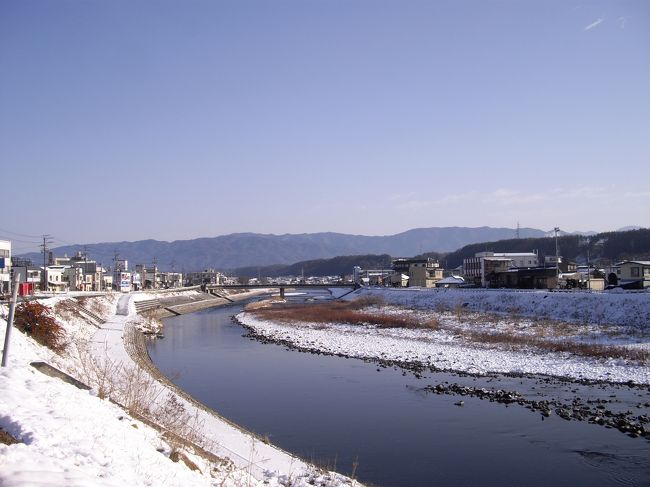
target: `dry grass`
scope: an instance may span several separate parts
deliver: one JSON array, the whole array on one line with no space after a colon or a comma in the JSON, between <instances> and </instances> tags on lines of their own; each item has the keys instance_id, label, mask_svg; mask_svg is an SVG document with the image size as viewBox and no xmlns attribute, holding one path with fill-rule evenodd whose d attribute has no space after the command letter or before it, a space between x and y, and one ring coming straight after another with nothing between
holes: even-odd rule
<instances>
[{"instance_id":1,"label":"dry grass","mask_svg":"<svg viewBox=\"0 0 650 487\"><path fill-rule=\"evenodd\" d=\"M9 445L18 444L16 443L21 443L19 440L14 437L9 433L0 427L0 444Z\"/></svg>"},{"instance_id":2,"label":"dry grass","mask_svg":"<svg viewBox=\"0 0 650 487\"><path fill-rule=\"evenodd\" d=\"M66 321L68 321L74 318L83 318L81 314L74 305L71 299L67 299L59 302L54 305L54 313L61 318Z\"/></svg>"},{"instance_id":3,"label":"dry grass","mask_svg":"<svg viewBox=\"0 0 650 487\"><path fill-rule=\"evenodd\" d=\"M460 333L469 340L480 343L506 345L518 348L529 347L551 352L564 352L586 357L603 358L618 358L636 361L642 363L650 362L650 353L645 350L633 349L621 346L611 345L580 343L568 341L560 341L550 340L537 336L515 334L504 332L492 332L465 330Z\"/></svg>"},{"instance_id":4,"label":"dry grass","mask_svg":"<svg viewBox=\"0 0 650 487\"><path fill-rule=\"evenodd\" d=\"M434 318L423 320L417 316L389 314L381 310L382 300L367 298L347 302L340 301L315 304L295 304L248 309L251 313L260 318L291 323L299 322L330 323L360 325L370 324L383 328L417 328L436 329L440 326L438 320Z\"/></svg>"}]
</instances>

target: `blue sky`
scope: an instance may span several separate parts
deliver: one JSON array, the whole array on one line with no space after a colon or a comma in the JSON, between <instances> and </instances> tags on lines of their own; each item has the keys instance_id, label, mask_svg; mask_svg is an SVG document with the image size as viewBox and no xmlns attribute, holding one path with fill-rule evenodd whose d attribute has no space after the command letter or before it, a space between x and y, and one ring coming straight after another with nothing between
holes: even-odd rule
<instances>
[{"instance_id":1,"label":"blue sky","mask_svg":"<svg viewBox=\"0 0 650 487\"><path fill-rule=\"evenodd\" d=\"M334 0L270 1L60 1L0 0L0 161L3 167L1 237L22 237L15 247L29 246L29 235L52 234L60 242L84 243L151 238L173 240L240 232L289 233L328 231L373 235L391 234L419 226L496 226L604 230L630 225L650 225L650 1L451 1L338 1Z\"/></svg>"}]
</instances>

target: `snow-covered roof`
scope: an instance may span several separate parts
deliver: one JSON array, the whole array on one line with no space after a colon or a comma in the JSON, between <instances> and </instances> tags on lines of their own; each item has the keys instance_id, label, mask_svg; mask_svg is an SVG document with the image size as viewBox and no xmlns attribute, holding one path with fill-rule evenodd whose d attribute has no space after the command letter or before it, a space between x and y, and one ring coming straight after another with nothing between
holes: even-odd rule
<instances>
[{"instance_id":1,"label":"snow-covered roof","mask_svg":"<svg viewBox=\"0 0 650 487\"><path fill-rule=\"evenodd\" d=\"M437 285L443 284L462 284L465 282L464 278L463 278L459 276L451 276L442 279L436 282Z\"/></svg>"},{"instance_id":2,"label":"snow-covered roof","mask_svg":"<svg viewBox=\"0 0 650 487\"><path fill-rule=\"evenodd\" d=\"M650 261L632 260L628 260L620 262L614 265L619 266L626 264L637 264L646 266L650 266Z\"/></svg>"}]
</instances>

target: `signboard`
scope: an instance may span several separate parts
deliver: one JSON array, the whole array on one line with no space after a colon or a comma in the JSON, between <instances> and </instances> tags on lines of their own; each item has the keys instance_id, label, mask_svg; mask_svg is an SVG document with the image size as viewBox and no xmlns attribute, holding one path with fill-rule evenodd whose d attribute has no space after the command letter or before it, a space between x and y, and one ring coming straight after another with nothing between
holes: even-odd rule
<instances>
[{"instance_id":1,"label":"signboard","mask_svg":"<svg viewBox=\"0 0 650 487\"><path fill-rule=\"evenodd\" d=\"M0 258L0 269L4 269L5 267L5 258L3 257L4 258Z\"/></svg>"}]
</instances>

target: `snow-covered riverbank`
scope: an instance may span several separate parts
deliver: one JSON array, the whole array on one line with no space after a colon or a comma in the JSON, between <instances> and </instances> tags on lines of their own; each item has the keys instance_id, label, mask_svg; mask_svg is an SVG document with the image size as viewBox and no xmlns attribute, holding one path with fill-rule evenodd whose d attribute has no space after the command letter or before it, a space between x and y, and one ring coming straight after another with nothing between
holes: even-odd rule
<instances>
[{"instance_id":1,"label":"snow-covered riverbank","mask_svg":"<svg viewBox=\"0 0 650 487\"><path fill-rule=\"evenodd\" d=\"M63 326L68 344L65 353L57 355L16 330L12 334L8 367L0 369L0 381L3 393L0 397L0 427L20 442L10 445L0 444L0 483L4 486L51 485L82 486L152 485L179 486L221 485L230 486L250 485L301 486L314 485L339 486L359 484L337 474L320 471L311 465L258 439L192 401L167 383L156 382L147 371L138 367L125 347L124 340L142 320L135 312L134 300L126 295L88 298L85 304L105 321L94 325L65 303L64 296L43 301L46 305L56 310L57 321ZM44 375L29 364L36 361L44 361L93 386L90 391L79 389L58 379ZM133 389L142 398L150 401L147 408L142 422L124 408L99 397L107 395L119 401L128 401ZM173 438L174 434L188 432L185 424L172 428L164 410L174 406L174 412L192 421L191 438ZM4 340L6 322L0 319L0 340ZM92 380L99 374L115 388ZM131 386L131 391L117 390L125 385ZM111 369L119 378L109 378ZM194 449L192 443L204 449ZM163 428L154 424L164 422Z\"/></svg>"},{"instance_id":2,"label":"snow-covered riverbank","mask_svg":"<svg viewBox=\"0 0 650 487\"><path fill-rule=\"evenodd\" d=\"M381 312L400 315L419 314L423 321L434 319L440 324L436 329L381 328L369 323L362 326L331 323L280 322L259 318L249 311L238 315L238 320L259 336L303 349L360 358L406 363L475 374L500 373L539 374L564 377L573 379L650 384L650 368L647 362L624 358L596 357L541 349L529 344L515 346L514 342L482 341L475 336L514 336L521 342L521 337L530 337L532 343L559 342L613 346L642 352L650 350L650 294L577 294L544 292L538 293L477 290L423 290L362 289L344 298L374 297L382 299Z\"/></svg>"}]
</instances>

